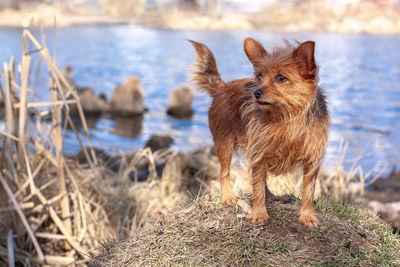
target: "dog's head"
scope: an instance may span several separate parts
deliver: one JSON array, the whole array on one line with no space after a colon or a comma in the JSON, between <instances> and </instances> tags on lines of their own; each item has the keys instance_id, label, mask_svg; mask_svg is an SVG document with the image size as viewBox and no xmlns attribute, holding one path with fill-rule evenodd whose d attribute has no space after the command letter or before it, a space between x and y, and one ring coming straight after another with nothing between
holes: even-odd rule
<instances>
[{"instance_id":1,"label":"dog's head","mask_svg":"<svg viewBox=\"0 0 400 267\"><path fill-rule=\"evenodd\" d=\"M300 43L295 46L287 42L285 47L280 47L274 48L271 52L267 52L259 42L251 38L247 38L244 42L244 49L250 61L254 66L256 85L254 92L254 101L262 107L272 111L275 109L283 108L293 113L302 109L314 98L317 87L317 78L318 68L315 62L314 53L315 43L311 41Z\"/></svg>"}]
</instances>

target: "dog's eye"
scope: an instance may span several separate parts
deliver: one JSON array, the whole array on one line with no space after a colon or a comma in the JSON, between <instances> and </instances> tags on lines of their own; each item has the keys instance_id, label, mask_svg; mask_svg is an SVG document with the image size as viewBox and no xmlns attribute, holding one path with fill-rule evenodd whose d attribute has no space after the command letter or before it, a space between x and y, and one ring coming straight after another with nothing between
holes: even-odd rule
<instances>
[{"instance_id":1,"label":"dog's eye","mask_svg":"<svg viewBox=\"0 0 400 267\"><path fill-rule=\"evenodd\" d=\"M258 76L256 76L258 80L261 80L263 76L262 75L260 72L259 74L256 75Z\"/></svg>"},{"instance_id":2,"label":"dog's eye","mask_svg":"<svg viewBox=\"0 0 400 267\"><path fill-rule=\"evenodd\" d=\"M275 75L275 82L279 83L283 83L287 81L288 79L284 76L280 74L279 73L276 77Z\"/></svg>"}]
</instances>

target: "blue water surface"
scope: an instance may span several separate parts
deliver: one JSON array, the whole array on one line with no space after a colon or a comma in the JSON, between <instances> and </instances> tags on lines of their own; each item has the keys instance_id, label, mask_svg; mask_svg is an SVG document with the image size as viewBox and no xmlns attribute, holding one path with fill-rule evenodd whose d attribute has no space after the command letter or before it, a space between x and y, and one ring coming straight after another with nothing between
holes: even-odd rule
<instances>
[{"instance_id":1,"label":"blue water surface","mask_svg":"<svg viewBox=\"0 0 400 267\"><path fill-rule=\"evenodd\" d=\"M56 63L59 68L69 64L75 71L74 78L78 86L88 86L110 98L113 89L131 75L140 77L145 93L145 105L149 110L142 120L133 122L128 119L99 118L90 122L92 141L95 147L102 149L109 153L115 153L141 148L152 133L166 133L174 137L173 148L183 150L212 144L212 140L208 127L207 112L211 101L206 92L195 91L194 108L195 114L191 120L177 120L165 115L169 92L175 88L189 83L190 68L194 61L194 51L187 39L205 43L214 52L221 75L225 81L252 76L253 69L243 50L243 40L247 37L253 37L261 41L267 50L277 45L283 44L283 40L316 41L316 58L320 67L320 84L327 95L332 122L330 140L325 162L327 166L334 167L337 160L341 142L349 142L344 165L348 170L354 162L359 162L365 173L379 163L387 163L389 167L399 167L400 161L400 36L393 36L357 34L353 35L326 33L286 33L259 31L225 31L171 30L126 26L78 26L45 30L46 42L52 53L56 55ZM21 29L0 28L0 62L8 61L13 54L17 61L21 62ZM32 89L36 100L49 100L47 67L42 59L38 72L36 68L31 69ZM65 153L72 154L80 149L72 132L67 131L64 147ZM40 30L33 30L36 37L41 40ZM33 60L35 64L39 63L39 58L34 55ZM36 82L36 73L40 73Z\"/></svg>"}]
</instances>

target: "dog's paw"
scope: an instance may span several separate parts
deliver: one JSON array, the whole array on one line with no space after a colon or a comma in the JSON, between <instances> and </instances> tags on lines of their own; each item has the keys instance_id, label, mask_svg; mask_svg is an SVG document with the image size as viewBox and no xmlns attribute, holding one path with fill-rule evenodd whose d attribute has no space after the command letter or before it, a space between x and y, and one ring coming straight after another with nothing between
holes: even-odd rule
<instances>
[{"instance_id":1,"label":"dog's paw","mask_svg":"<svg viewBox=\"0 0 400 267\"><path fill-rule=\"evenodd\" d=\"M306 226L306 227L310 228L317 227L318 225L318 221L316 217L312 214L308 215L301 215L299 219L299 222Z\"/></svg>"},{"instance_id":2,"label":"dog's paw","mask_svg":"<svg viewBox=\"0 0 400 267\"><path fill-rule=\"evenodd\" d=\"M248 216L248 217L252 222L254 224L259 224L263 223L267 221L269 217L266 212L267 211L252 211Z\"/></svg>"},{"instance_id":3,"label":"dog's paw","mask_svg":"<svg viewBox=\"0 0 400 267\"><path fill-rule=\"evenodd\" d=\"M221 204L226 205L235 206L238 200L237 198L232 195L228 196L222 196L221 203Z\"/></svg>"}]
</instances>

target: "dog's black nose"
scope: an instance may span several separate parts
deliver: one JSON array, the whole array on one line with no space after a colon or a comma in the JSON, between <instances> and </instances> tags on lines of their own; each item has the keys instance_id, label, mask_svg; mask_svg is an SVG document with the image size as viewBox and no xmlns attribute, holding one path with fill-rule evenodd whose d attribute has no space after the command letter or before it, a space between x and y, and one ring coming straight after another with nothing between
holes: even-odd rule
<instances>
[{"instance_id":1,"label":"dog's black nose","mask_svg":"<svg viewBox=\"0 0 400 267\"><path fill-rule=\"evenodd\" d=\"M255 91L254 94L255 98L258 99L263 95L263 91L259 89Z\"/></svg>"}]
</instances>

